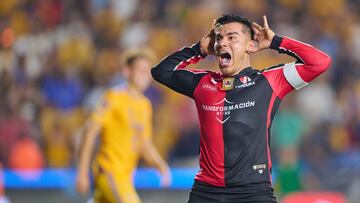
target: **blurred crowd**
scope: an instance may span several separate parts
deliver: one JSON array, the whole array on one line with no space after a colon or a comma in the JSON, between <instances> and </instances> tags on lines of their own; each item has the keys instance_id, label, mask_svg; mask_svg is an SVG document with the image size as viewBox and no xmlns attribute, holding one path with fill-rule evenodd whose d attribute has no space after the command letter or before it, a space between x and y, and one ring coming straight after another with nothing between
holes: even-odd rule
<instances>
[{"instance_id":1,"label":"blurred crowd","mask_svg":"<svg viewBox=\"0 0 360 203\"><path fill-rule=\"evenodd\" d=\"M4 167L14 169L40 169L45 167L58 168L72 167L76 165L78 142L84 123L106 89L123 81L121 74L121 53L128 48L145 46L153 49L159 60L168 54L182 47L196 42L211 29L212 20L224 13L235 13L262 24L262 15L267 14L270 26L278 35L285 35L311 44L329 54L334 62L328 72L300 91L291 94L285 99L272 127L272 147L276 188L283 195L293 191L322 189L327 190L337 190L345 193L353 199L360 187L360 31L360 0L258 0L254 1L240 0L219 1L215 0L20 0L0 0L0 162ZM161 154L174 166L197 166L199 132L196 111L192 101L154 83L146 92L154 106L154 140ZM253 60L254 67L259 69L293 60L272 51L265 51L255 54ZM216 70L217 66L213 57L209 57L198 65L190 67Z\"/></svg>"}]
</instances>

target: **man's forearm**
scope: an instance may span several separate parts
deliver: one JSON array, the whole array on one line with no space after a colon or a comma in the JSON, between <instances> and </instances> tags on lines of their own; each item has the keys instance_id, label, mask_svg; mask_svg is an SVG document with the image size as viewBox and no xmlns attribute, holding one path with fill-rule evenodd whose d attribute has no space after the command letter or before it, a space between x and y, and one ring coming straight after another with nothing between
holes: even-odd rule
<instances>
[{"instance_id":1,"label":"man's forearm","mask_svg":"<svg viewBox=\"0 0 360 203\"><path fill-rule=\"evenodd\" d=\"M100 126L96 124L92 123L91 124L89 123L86 127L86 131L82 140L84 140L83 141L80 153L80 157L78 167L78 171L81 173L87 173L89 169L90 166L91 156L92 155L96 139L100 130Z\"/></svg>"},{"instance_id":2,"label":"man's forearm","mask_svg":"<svg viewBox=\"0 0 360 203\"><path fill-rule=\"evenodd\" d=\"M153 144L149 140L145 140L147 141L144 141L143 150L143 156L146 162L150 165L155 167L159 170L162 171L167 168L167 164L166 163L157 151Z\"/></svg>"},{"instance_id":3,"label":"man's forearm","mask_svg":"<svg viewBox=\"0 0 360 203\"><path fill-rule=\"evenodd\" d=\"M200 59L206 57L206 55L202 54L199 43L197 43L190 47L185 47L178 51L164 58L160 63L153 67L151 71L153 76L155 80L163 84L169 82L166 80L170 80L172 75L174 71L179 70L185 69L186 66L193 63L197 63Z\"/></svg>"},{"instance_id":4,"label":"man's forearm","mask_svg":"<svg viewBox=\"0 0 360 203\"><path fill-rule=\"evenodd\" d=\"M199 78L196 74L206 73L206 71L202 71L186 69L186 66L190 64L196 63L202 58L206 56L201 53L199 42L191 47L186 47L168 56L152 69L151 72L154 79L158 82L166 86L175 91L185 95L191 97L196 86Z\"/></svg>"}]
</instances>

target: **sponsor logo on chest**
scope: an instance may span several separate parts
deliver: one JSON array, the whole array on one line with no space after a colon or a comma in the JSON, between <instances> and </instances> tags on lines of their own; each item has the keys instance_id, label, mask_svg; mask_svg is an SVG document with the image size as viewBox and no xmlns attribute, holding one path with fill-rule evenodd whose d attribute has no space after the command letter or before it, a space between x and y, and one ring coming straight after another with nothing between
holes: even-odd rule
<instances>
[{"instance_id":1,"label":"sponsor logo on chest","mask_svg":"<svg viewBox=\"0 0 360 203\"><path fill-rule=\"evenodd\" d=\"M228 101L225 97L222 101L215 103L211 105L201 105L203 110L205 111L212 112L216 112L216 120L222 124L226 122L230 117L231 116L231 112L239 109L250 108L255 106L255 101L253 101L239 102L239 103Z\"/></svg>"},{"instance_id":2,"label":"sponsor logo on chest","mask_svg":"<svg viewBox=\"0 0 360 203\"><path fill-rule=\"evenodd\" d=\"M251 80L252 79L248 76L243 76L239 78L239 79L242 84L234 86L236 87L234 88L239 88L248 87L256 84L255 83L255 82Z\"/></svg>"},{"instance_id":3,"label":"sponsor logo on chest","mask_svg":"<svg viewBox=\"0 0 360 203\"><path fill-rule=\"evenodd\" d=\"M216 91L217 89L217 87L208 83L203 83L201 86L201 87L203 90L212 91Z\"/></svg>"}]
</instances>

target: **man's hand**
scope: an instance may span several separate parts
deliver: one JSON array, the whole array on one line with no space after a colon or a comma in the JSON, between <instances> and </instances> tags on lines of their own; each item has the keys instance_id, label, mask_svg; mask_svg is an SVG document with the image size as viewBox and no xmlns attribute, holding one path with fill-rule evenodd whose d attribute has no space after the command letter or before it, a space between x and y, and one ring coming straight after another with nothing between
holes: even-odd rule
<instances>
[{"instance_id":1,"label":"man's hand","mask_svg":"<svg viewBox=\"0 0 360 203\"><path fill-rule=\"evenodd\" d=\"M263 19L264 23L264 27L261 26L254 22L253 24L252 22L252 28L254 32L254 39L258 44L257 50L255 51L259 51L265 49L270 48L271 43L273 38L275 35L275 33L269 28L267 20L267 18L264 14Z\"/></svg>"},{"instance_id":2,"label":"man's hand","mask_svg":"<svg viewBox=\"0 0 360 203\"><path fill-rule=\"evenodd\" d=\"M89 179L86 173L83 173L79 172L76 181L76 187L77 193L78 191L81 195L86 196L89 191L90 185Z\"/></svg>"},{"instance_id":3,"label":"man's hand","mask_svg":"<svg viewBox=\"0 0 360 203\"><path fill-rule=\"evenodd\" d=\"M214 20L213 25L213 27L211 31L205 36L200 40L200 47L203 54L210 55L214 55L215 51L214 53L215 34L214 29L215 24L214 26L216 20Z\"/></svg>"},{"instance_id":4,"label":"man's hand","mask_svg":"<svg viewBox=\"0 0 360 203\"><path fill-rule=\"evenodd\" d=\"M169 166L164 166L160 171L161 175L161 179L160 184L162 187L169 187L172 181L172 178L170 170L168 167Z\"/></svg>"}]
</instances>

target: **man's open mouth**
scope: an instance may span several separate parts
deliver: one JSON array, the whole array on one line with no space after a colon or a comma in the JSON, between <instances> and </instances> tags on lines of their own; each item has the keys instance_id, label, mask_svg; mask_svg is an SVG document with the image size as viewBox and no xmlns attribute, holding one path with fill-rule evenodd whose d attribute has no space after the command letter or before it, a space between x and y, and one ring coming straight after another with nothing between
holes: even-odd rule
<instances>
[{"instance_id":1,"label":"man's open mouth","mask_svg":"<svg viewBox=\"0 0 360 203\"><path fill-rule=\"evenodd\" d=\"M228 52L224 51L223 51L218 54L220 66L226 66L230 64L231 60L231 56Z\"/></svg>"}]
</instances>

